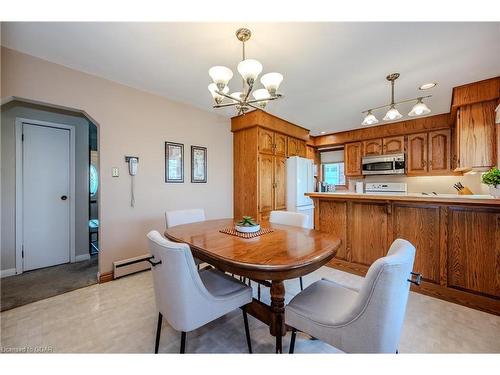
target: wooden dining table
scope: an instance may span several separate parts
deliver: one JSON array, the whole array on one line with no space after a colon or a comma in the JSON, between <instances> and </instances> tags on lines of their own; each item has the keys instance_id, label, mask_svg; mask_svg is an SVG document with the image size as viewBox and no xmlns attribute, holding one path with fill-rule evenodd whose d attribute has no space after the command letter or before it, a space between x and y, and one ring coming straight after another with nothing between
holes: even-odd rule
<instances>
[{"instance_id":1,"label":"wooden dining table","mask_svg":"<svg viewBox=\"0 0 500 375\"><path fill-rule=\"evenodd\" d=\"M193 256L223 271L247 278L262 283L270 283L271 304L267 305L255 298L246 308L247 312L269 326L271 335L276 336L276 353L282 353L282 337L286 335L287 329L285 322L285 289L284 280L297 278L308 274L319 268L330 261L335 255L341 243L340 239L328 233L286 225L270 224L266 226L272 229L272 232L248 239L220 232L220 230L234 227L234 219L220 219L181 225L170 228L165 231L165 236L172 241L185 243L190 246Z\"/></svg>"}]
</instances>

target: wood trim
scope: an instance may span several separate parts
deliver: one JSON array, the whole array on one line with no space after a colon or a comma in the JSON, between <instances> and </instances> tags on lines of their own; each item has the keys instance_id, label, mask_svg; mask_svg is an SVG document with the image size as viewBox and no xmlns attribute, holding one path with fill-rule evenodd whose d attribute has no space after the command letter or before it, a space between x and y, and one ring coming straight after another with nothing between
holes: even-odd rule
<instances>
[{"instance_id":1,"label":"wood trim","mask_svg":"<svg viewBox=\"0 0 500 375\"><path fill-rule=\"evenodd\" d=\"M261 110L256 110L231 118L231 131L236 132L241 130L250 128L255 126L259 126L267 129L285 134L305 141L310 141L309 132L310 130L270 114Z\"/></svg>"},{"instance_id":2,"label":"wood trim","mask_svg":"<svg viewBox=\"0 0 500 375\"><path fill-rule=\"evenodd\" d=\"M432 116L380 125L368 128L356 129L330 134L314 137L313 136L315 147L332 147L342 145L346 143L395 136L407 135L422 132L441 129L446 129L450 128L449 112Z\"/></svg>"},{"instance_id":3,"label":"wood trim","mask_svg":"<svg viewBox=\"0 0 500 375\"><path fill-rule=\"evenodd\" d=\"M105 273L99 274L99 283L103 283L107 282L112 281L114 280L114 276L112 270L111 272L107 272Z\"/></svg>"}]
</instances>

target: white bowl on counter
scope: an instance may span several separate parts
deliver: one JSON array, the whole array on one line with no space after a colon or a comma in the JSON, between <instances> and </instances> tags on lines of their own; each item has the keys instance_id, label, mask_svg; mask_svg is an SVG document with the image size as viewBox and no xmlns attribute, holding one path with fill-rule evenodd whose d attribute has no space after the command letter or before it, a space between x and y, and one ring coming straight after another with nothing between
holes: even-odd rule
<instances>
[{"instance_id":1,"label":"white bowl on counter","mask_svg":"<svg viewBox=\"0 0 500 375\"><path fill-rule=\"evenodd\" d=\"M241 233L253 233L258 232L261 228L259 224L258 224L254 226L243 226L235 225L236 232L237 231Z\"/></svg>"}]
</instances>

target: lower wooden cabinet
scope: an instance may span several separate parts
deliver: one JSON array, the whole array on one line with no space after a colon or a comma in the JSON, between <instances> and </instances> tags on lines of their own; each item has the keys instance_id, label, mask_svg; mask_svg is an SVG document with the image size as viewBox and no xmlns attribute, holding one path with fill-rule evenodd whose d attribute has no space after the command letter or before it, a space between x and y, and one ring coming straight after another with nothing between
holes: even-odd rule
<instances>
[{"instance_id":1,"label":"lower wooden cabinet","mask_svg":"<svg viewBox=\"0 0 500 375\"><path fill-rule=\"evenodd\" d=\"M424 280L439 284L440 280L440 210L439 206L431 205L427 206L406 204L394 204L393 211L393 237L405 239L411 242L416 248L416 253L413 271L421 273Z\"/></svg>"},{"instance_id":2,"label":"lower wooden cabinet","mask_svg":"<svg viewBox=\"0 0 500 375\"><path fill-rule=\"evenodd\" d=\"M500 298L500 210L480 208L449 207L447 228L448 232L447 261L448 265L447 282L448 286Z\"/></svg>"},{"instance_id":3,"label":"lower wooden cabinet","mask_svg":"<svg viewBox=\"0 0 500 375\"><path fill-rule=\"evenodd\" d=\"M259 173L258 180L259 188L259 192L258 209L259 213L273 210L274 181L274 162L275 156L266 154L259 154L258 161L259 165L258 169Z\"/></svg>"},{"instance_id":4,"label":"lower wooden cabinet","mask_svg":"<svg viewBox=\"0 0 500 375\"><path fill-rule=\"evenodd\" d=\"M377 259L386 255L388 247L388 216L386 203L378 203L350 202L350 209L348 215L348 222L349 236L350 240L348 244L349 251L351 256L350 261L356 263L369 266Z\"/></svg>"},{"instance_id":5,"label":"lower wooden cabinet","mask_svg":"<svg viewBox=\"0 0 500 375\"><path fill-rule=\"evenodd\" d=\"M390 245L396 238L402 238L411 242L416 248L416 252L413 271L422 274L423 282L421 286L412 288L411 290L500 315L500 207L458 205L424 202L378 201L363 201L355 199L329 198L314 198L315 210L315 229L331 233L340 238L342 243L335 258L330 262L331 266L350 272L363 275L374 261L386 255Z\"/></svg>"},{"instance_id":6,"label":"lower wooden cabinet","mask_svg":"<svg viewBox=\"0 0 500 375\"><path fill-rule=\"evenodd\" d=\"M282 210L286 209L286 157L274 157L274 199L273 210Z\"/></svg>"}]
</instances>

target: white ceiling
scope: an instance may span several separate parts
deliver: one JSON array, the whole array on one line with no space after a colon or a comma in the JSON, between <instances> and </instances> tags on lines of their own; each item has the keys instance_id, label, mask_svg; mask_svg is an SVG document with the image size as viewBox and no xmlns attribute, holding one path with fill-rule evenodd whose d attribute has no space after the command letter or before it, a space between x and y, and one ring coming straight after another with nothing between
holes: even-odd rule
<instances>
[{"instance_id":1,"label":"white ceiling","mask_svg":"<svg viewBox=\"0 0 500 375\"><path fill-rule=\"evenodd\" d=\"M258 59L264 65L264 72L279 71L286 77L280 89L286 98L269 104L267 110L271 113L312 130L313 135L322 131L331 132L361 127L362 110L388 103L390 99L390 86L384 77L390 72L400 72L401 76L396 83L396 100L415 97L421 94L417 88L424 82L437 81L439 86L429 91L433 96L427 102L434 114L449 112L452 87L466 83L500 75L500 23L258 23L252 24L202 23L2 23L2 45L44 59L212 111L212 100L206 86L211 82L207 72L212 65L227 65L236 75L229 84L231 91L241 91L241 82L237 75L236 66L241 56L241 45L234 36L235 29L242 26L249 27L254 34L247 44L247 57ZM407 114L412 104L400 107L401 113ZM223 113L230 117L235 113L226 109ZM378 118L384 117L381 112L376 112Z\"/></svg>"}]
</instances>

